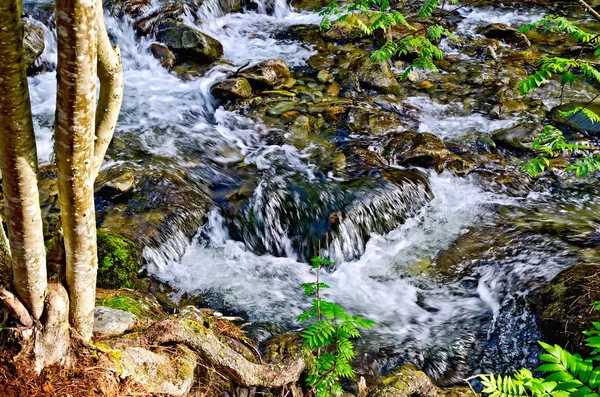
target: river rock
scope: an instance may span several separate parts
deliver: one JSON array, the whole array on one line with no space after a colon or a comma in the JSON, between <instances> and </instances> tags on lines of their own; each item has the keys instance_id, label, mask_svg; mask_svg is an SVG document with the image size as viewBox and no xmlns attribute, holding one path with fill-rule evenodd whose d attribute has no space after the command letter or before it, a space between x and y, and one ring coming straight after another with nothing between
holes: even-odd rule
<instances>
[{"instance_id":1,"label":"river rock","mask_svg":"<svg viewBox=\"0 0 600 397\"><path fill-rule=\"evenodd\" d=\"M372 62L369 56L365 56L356 60L353 64L351 68L356 74L358 80L361 86L397 95L400 95L400 86L393 73L390 66L387 62Z\"/></svg>"},{"instance_id":2,"label":"river rock","mask_svg":"<svg viewBox=\"0 0 600 397\"><path fill-rule=\"evenodd\" d=\"M179 57L190 58L202 62L209 63L218 59L223 55L223 47L221 43L215 39L179 21L167 21L160 23L157 27L157 40L164 44Z\"/></svg>"},{"instance_id":3,"label":"river rock","mask_svg":"<svg viewBox=\"0 0 600 397\"><path fill-rule=\"evenodd\" d=\"M44 31L42 23L31 19L25 19L24 22L23 55L25 66L30 67L43 52L45 47L44 37L45 39Z\"/></svg>"},{"instance_id":4,"label":"river rock","mask_svg":"<svg viewBox=\"0 0 600 397\"><path fill-rule=\"evenodd\" d=\"M505 24L499 23L494 23L483 27L479 27L476 32L488 38L497 39L505 43L513 46L519 49L525 49L530 48L531 44L527 37L516 29Z\"/></svg>"},{"instance_id":5,"label":"river rock","mask_svg":"<svg viewBox=\"0 0 600 397\"><path fill-rule=\"evenodd\" d=\"M231 78L215 83L211 88L211 92L214 97L222 101L250 98L252 95L252 89L247 79L242 77L235 78Z\"/></svg>"},{"instance_id":6,"label":"river rock","mask_svg":"<svg viewBox=\"0 0 600 397\"><path fill-rule=\"evenodd\" d=\"M591 349L586 346L584 341L586 337L582 332L591 328L591 321L600 321L600 311L593 309L593 303L600 300L600 265L590 264L578 264L562 271L548 283L534 299L534 307L538 322L546 342L559 345L572 352L589 353Z\"/></svg>"},{"instance_id":7,"label":"river rock","mask_svg":"<svg viewBox=\"0 0 600 397\"><path fill-rule=\"evenodd\" d=\"M572 128L578 131L592 134L596 134L600 133L600 123L593 123L588 117L581 113L575 114L576 115L563 116L560 112L568 112L579 106L584 107L582 106L589 105L586 108L600 115L600 103L594 103L590 104L584 103L571 103L556 107L551 110L551 114L554 121Z\"/></svg>"},{"instance_id":8,"label":"river rock","mask_svg":"<svg viewBox=\"0 0 600 397\"><path fill-rule=\"evenodd\" d=\"M169 48L164 45L156 43L152 43L150 46L150 51L154 57L158 60L161 65L167 69L171 69L175 64L176 58Z\"/></svg>"},{"instance_id":9,"label":"river rock","mask_svg":"<svg viewBox=\"0 0 600 397\"><path fill-rule=\"evenodd\" d=\"M518 125L498 131L493 134L492 138L496 145L503 147L507 149L522 152L530 151L532 143L538 138L542 130L542 125L535 123L520 123Z\"/></svg>"},{"instance_id":10,"label":"river rock","mask_svg":"<svg viewBox=\"0 0 600 397\"><path fill-rule=\"evenodd\" d=\"M103 336L112 336L121 335L134 328L137 323L137 317L132 313L125 311L102 306L97 306L94 311L94 321L93 332L98 335Z\"/></svg>"},{"instance_id":11,"label":"river rock","mask_svg":"<svg viewBox=\"0 0 600 397\"><path fill-rule=\"evenodd\" d=\"M287 79L290 78L291 74L289 67L284 61L277 59L273 59L260 62L244 70L240 75L248 80L253 89L259 89L272 88L286 82Z\"/></svg>"}]
</instances>

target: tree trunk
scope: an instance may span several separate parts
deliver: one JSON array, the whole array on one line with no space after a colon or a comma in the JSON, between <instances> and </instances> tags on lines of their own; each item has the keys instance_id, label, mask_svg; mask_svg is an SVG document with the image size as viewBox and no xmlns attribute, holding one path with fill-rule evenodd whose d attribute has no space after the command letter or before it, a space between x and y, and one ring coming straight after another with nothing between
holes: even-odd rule
<instances>
[{"instance_id":1,"label":"tree trunk","mask_svg":"<svg viewBox=\"0 0 600 397\"><path fill-rule=\"evenodd\" d=\"M36 320L42 316L47 282L44 240L37 182L37 157L26 71L26 67L23 62L23 38L24 30L21 18L22 4L20 0L1 0L0 5L0 166L3 172L2 184L5 200L8 231L11 252L14 259L13 270L13 284L17 294Z\"/></svg>"},{"instance_id":2,"label":"tree trunk","mask_svg":"<svg viewBox=\"0 0 600 397\"><path fill-rule=\"evenodd\" d=\"M96 236L93 187L94 120L95 115L97 44L96 14L97 10L96 0L57 0L56 22L57 26L58 52L57 76L58 82L55 136L55 151L58 169L59 200L65 245L66 265L66 277L70 302L69 319L73 328L84 340L88 340L92 334L97 266Z\"/></svg>"},{"instance_id":3,"label":"tree trunk","mask_svg":"<svg viewBox=\"0 0 600 397\"><path fill-rule=\"evenodd\" d=\"M113 135L122 102L124 85L122 67L119 48L116 46L112 47L106 30L102 8L102 0L97 0L97 7L98 56L98 75L100 82L100 93L96 113L96 125L95 132L96 138L94 150L93 171L93 179L95 180L100 168Z\"/></svg>"}]
</instances>

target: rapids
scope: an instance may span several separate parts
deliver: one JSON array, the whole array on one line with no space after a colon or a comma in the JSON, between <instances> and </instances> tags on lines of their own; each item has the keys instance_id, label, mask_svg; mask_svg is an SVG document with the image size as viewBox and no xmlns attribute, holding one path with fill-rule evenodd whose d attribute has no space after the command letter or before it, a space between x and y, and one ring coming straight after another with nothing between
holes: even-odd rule
<instances>
[{"instance_id":1,"label":"rapids","mask_svg":"<svg viewBox=\"0 0 600 397\"><path fill-rule=\"evenodd\" d=\"M161 67L148 51L152 39L137 39L130 20L105 14L111 38L121 47L125 78L125 95L115 137L131 149L108 157L102 169L137 163L133 153L162 159L211 187L215 202L193 239L177 229L161 237L161 244L145 247L145 271L173 289L171 299L194 298L203 305L243 316L256 325L251 331L263 340L274 333L300 327L293 319L307 306L307 299L301 295L299 284L311 280L305 247L317 242L307 235L297 239L297 233L323 233L321 219L338 206L352 204L355 217L348 217L325 251L338 264L323 276L331 288L325 295L351 312L376 320L378 324L360 346L365 370L385 371L402 362L416 362L435 378L449 384L476 372L501 371L535 363L539 333L527 305L527 295L567 266L575 263L585 254L554 235L547 235L532 227L527 214L540 213L551 220L555 215L554 206L567 205L586 209L591 198L565 190L558 200L544 193L532 193L527 197L516 197L485 185L478 179L424 171L429 182L400 185L384 182L376 189L351 190L336 177L319 168L317 147L298 148L267 139L273 128L258 116L224 110L210 94L210 85L247 62L278 58L300 71L315 52L310 44L277 36L295 25L319 24L318 14L294 11L282 0L268 6L261 2L256 11L226 15L216 0L206 0L197 12L187 10L186 21L224 44L224 59L199 76L182 79ZM418 130L432 132L440 137L458 139L474 131L488 133L511 126L529 117L494 120L483 114L464 110L460 104L437 103L427 97L410 97L406 102L422 109ZM56 74L50 70L29 79L40 162L50 162ZM463 8L456 32L458 36L473 37L475 25L499 21L517 26L540 18L544 9ZM219 189L243 185L246 177L255 188L241 210L234 212L219 200ZM43 61L51 65L56 61L56 40L49 22ZM231 169L239 162L253 171L244 174ZM476 248L471 255L456 255L467 244ZM28 2L30 9L41 3Z\"/></svg>"}]
</instances>

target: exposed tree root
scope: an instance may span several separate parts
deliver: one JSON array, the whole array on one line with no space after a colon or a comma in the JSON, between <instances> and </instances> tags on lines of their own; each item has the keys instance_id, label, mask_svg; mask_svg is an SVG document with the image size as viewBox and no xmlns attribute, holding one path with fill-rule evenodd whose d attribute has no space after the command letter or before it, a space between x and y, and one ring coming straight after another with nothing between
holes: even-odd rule
<instances>
[{"instance_id":1,"label":"exposed tree root","mask_svg":"<svg viewBox=\"0 0 600 397\"><path fill-rule=\"evenodd\" d=\"M186 345L194 350L221 372L228 375L237 385L248 387L254 386L272 388L277 388L297 382L306 365L304 358L300 355L286 359L278 364L257 364L250 361L220 341L213 332L193 320L166 320L152 324L144 335L145 342L149 345L161 345L177 343Z\"/></svg>"}]
</instances>

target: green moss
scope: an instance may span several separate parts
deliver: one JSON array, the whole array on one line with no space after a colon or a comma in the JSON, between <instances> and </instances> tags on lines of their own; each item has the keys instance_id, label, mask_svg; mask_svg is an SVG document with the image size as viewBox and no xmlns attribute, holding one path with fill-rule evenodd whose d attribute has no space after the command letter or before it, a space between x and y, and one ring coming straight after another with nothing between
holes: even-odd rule
<instances>
[{"instance_id":1,"label":"green moss","mask_svg":"<svg viewBox=\"0 0 600 397\"><path fill-rule=\"evenodd\" d=\"M97 233L98 247L98 259L99 263L98 274L98 286L102 288L116 289L119 288L134 288L138 282L137 274L141 265L141 257L134 243L123 237L104 229L98 229Z\"/></svg>"},{"instance_id":2,"label":"green moss","mask_svg":"<svg viewBox=\"0 0 600 397\"><path fill-rule=\"evenodd\" d=\"M124 295L109 297L103 300L100 305L115 309L127 311L133 314L139 318L149 317L149 311L145 304L134 298L130 296Z\"/></svg>"}]
</instances>

